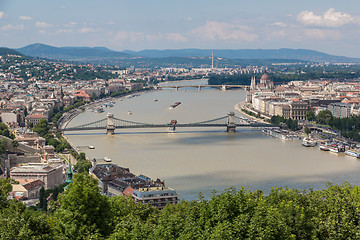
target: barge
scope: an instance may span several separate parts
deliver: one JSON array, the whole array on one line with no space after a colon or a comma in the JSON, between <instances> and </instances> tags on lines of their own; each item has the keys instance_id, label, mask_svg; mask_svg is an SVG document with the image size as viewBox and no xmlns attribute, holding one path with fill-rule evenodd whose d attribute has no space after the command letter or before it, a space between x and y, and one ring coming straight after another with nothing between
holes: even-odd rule
<instances>
[{"instance_id":1,"label":"barge","mask_svg":"<svg viewBox=\"0 0 360 240\"><path fill-rule=\"evenodd\" d=\"M174 108L181 104L181 102L175 102L174 104L170 106L170 108Z\"/></svg>"}]
</instances>

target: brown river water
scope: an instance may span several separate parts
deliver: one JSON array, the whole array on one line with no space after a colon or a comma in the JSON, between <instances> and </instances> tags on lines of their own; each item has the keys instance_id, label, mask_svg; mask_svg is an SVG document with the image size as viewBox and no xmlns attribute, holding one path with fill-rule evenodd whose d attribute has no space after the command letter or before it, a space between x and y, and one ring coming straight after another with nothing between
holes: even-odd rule
<instances>
[{"instance_id":1,"label":"brown river water","mask_svg":"<svg viewBox=\"0 0 360 240\"><path fill-rule=\"evenodd\" d=\"M226 133L224 128L178 128L173 134L165 128L141 129L116 129L114 135L106 135L105 130L68 132L64 135L91 159L96 158L100 164L105 156L112 159L112 163L129 168L134 174L143 174L155 179L159 178L165 181L166 185L175 189L184 200L196 200L200 192L208 198L213 190L219 191L232 186L239 188L244 187L251 190L262 190L266 193L270 191L272 187L289 187L303 190L324 188L328 182L335 184L341 184L346 181L352 184L360 184L360 161L353 157L321 151L317 148L307 148L302 146L300 141L286 141L265 135L260 130L245 128L237 128L237 133ZM113 113L116 118L143 123L168 123L172 120L176 120L180 123L197 122L218 118L224 116L230 111L234 111L234 105L244 100L246 95L244 90L234 90L222 91L217 89L205 88L200 91L194 88L180 88L178 91L167 89L145 93L133 98L117 99L114 107L107 107L103 113L98 113L87 111L74 118L68 126L75 126L105 118L108 112ZM205 80L196 80L185 82L169 83L169 85L193 84L203 84ZM168 107L176 102L182 103L172 110ZM95 146L94 150L87 149L89 145ZM242 114L235 112L238 117Z\"/></svg>"}]
</instances>

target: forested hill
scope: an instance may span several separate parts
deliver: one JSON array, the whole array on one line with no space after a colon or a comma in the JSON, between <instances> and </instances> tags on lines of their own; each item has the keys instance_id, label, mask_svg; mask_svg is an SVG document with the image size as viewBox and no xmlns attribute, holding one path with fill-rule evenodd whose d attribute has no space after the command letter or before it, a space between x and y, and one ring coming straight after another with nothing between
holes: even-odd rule
<instances>
[{"instance_id":1,"label":"forested hill","mask_svg":"<svg viewBox=\"0 0 360 240\"><path fill-rule=\"evenodd\" d=\"M92 48L88 47L55 47L43 44L37 43L26 46L22 48L16 49L18 51L29 56L47 58L51 59L64 60L81 60L102 59L121 59L128 56L128 54L111 50L103 47L96 47Z\"/></svg>"},{"instance_id":2,"label":"forested hill","mask_svg":"<svg viewBox=\"0 0 360 240\"><path fill-rule=\"evenodd\" d=\"M95 61L112 63L116 61L143 58L153 62L155 58L190 58L207 59L211 58L213 52L214 56L217 60L224 59L237 61L253 59L260 60L268 60L275 61L280 59L284 59L282 61L290 60L320 62L352 62L359 63L360 59L333 55L313 50L303 49L291 49L287 48L275 49L176 49L154 50L149 50L133 51L129 50L119 51L112 50L104 47L56 47L39 43L35 43L15 50L29 56L62 60Z\"/></svg>"},{"instance_id":3,"label":"forested hill","mask_svg":"<svg viewBox=\"0 0 360 240\"><path fill-rule=\"evenodd\" d=\"M0 56L13 55L17 55L22 56L24 55L15 50L3 47L0 47Z\"/></svg>"},{"instance_id":4,"label":"forested hill","mask_svg":"<svg viewBox=\"0 0 360 240\"><path fill-rule=\"evenodd\" d=\"M122 51L131 55L146 57L156 58L171 57L195 57L193 56L202 57L211 57L213 51L215 57L230 59L296 59L305 61L324 62L360 62L360 59L356 58L351 58L340 56L332 55L317 51L306 49L296 49L283 48L279 49L212 49L179 49L157 50L128 51Z\"/></svg>"},{"instance_id":5,"label":"forested hill","mask_svg":"<svg viewBox=\"0 0 360 240\"><path fill-rule=\"evenodd\" d=\"M10 180L0 179L0 240L23 239L161 239L281 239L357 239L360 231L360 187L347 184L340 186L328 186L325 190L303 192L298 190L275 188L265 197L261 191L251 192L243 189L237 190L232 188L218 194L214 194L208 201L200 196L198 201L183 201L174 206L169 204L161 211L147 205L139 203L135 204L131 198L105 196L100 193L97 180L87 174L75 174L74 180L63 193L59 194L57 202L50 201L48 205L44 204L42 209L27 208L20 202L6 199L7 192L11 191Z\"/></svg>"}]
</instances>

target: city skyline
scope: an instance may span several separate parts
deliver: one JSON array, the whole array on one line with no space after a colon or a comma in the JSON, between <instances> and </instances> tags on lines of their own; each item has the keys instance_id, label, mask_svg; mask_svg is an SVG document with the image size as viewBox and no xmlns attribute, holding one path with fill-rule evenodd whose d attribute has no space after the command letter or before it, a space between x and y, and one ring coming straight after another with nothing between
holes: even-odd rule
<instances>
[{"instance_id":1,"label":"city skyline","mask_svg":"<svg viewBox=\"0 0 360 240\"><path fill-rule=\"evenodd\" d=\"M109 0L101 4L97 2L80 0L75 2L67 0L59 1L45 1L41 0L29 1L20 0L12 1L6 0L0 2L0 47L18 48L35 43L41 43L59 47L70 46L106 47L118 51L128 50L202 48L215 49L256 49L299 48L315 50L331 54L352 57L360 57L360 48L357 43L360 38L360 1L350 0L345 4L341 2L330 0L309 1L295 2L290 5L285 0L271 1L259 0L255 2L228 0L224 2L199 0L191 2L187 0L178 3L161 0L152 2L142 0L129 2Z\"/></svg>"}]
</instances>

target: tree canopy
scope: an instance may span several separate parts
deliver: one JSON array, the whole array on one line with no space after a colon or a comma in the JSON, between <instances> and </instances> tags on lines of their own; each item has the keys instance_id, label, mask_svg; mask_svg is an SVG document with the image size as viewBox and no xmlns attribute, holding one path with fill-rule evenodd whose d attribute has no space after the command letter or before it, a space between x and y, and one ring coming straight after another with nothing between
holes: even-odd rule
<instances>
[{"instance_id":1,"label":"tree canopy","mask_svg":"<svg viewBox=\"0 0 360 240\"><path fill-rule=\"evenodd\" d=\"M57 202L52 212L35 211L25 207L22 203L6 199L7 193L11 188L9 180L0 180L0 239L134 239L277 239L357 239L360 228L360 187L345 183L341 185L330 185L325 189L314 191L302 191L284 188L273 188L269 194L265 195L260 191L250 191L243 188L239 190L231 188L219 193L213 192L211 199L205 199L200 195L197 201L182 201L176 205L167 205L162 211L148 205L134 203L131 198L123 197L109 197L101 194L97 181L87 174L77 174L64 192L60 194Z\"/></svg>"}]
</instances>

